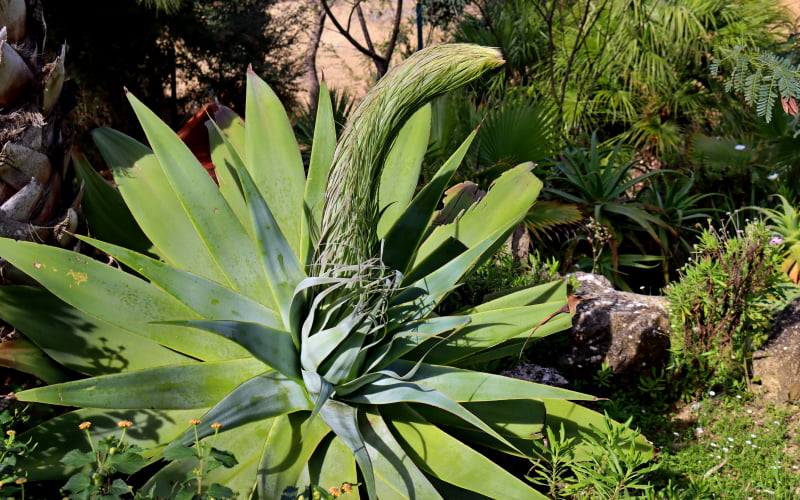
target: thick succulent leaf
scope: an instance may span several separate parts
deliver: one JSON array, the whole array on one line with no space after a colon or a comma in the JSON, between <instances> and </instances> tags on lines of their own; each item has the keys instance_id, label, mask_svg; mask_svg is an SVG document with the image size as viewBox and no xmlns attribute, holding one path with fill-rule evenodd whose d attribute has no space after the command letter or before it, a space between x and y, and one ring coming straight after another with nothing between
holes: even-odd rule
<instances>
[{"instance_id":1,"label":"thick succulent leaf","mask_svg":"<svg viewBox=\"0 0 800 500\"><path fill-rule=\"evenodd\" d=\"M22 271L31 276L57 296L69 304L97 318L155 341L167 347L196 358L208 360L232 359L247 356L247 351L232 342L220 342L219 336L206 332L190 331L180 327L153 324L149 322L166 321L180 319L200 319L196 313L159 288L123 271L69 251L39 244L0 239L0 255Z\"/></svg>"},{"instance_id":2,"label":"thick succulent leaf","mask_svg":"<svg viewBox=\"0 0 800 500\"><path fill-rule=\"evenodd\" d=\"M445 240L450 237L455 237L470 248L490 238L499 229L510 230L522 220L538 196L543 183L531 172L533 168L533 163L524 163L505 172L495 181L483 199L469 209L456 221L450 224L436 227L430 235L422 244L414 262L421 262Z\"/></svg>"},{"instance_id":3,"label":"thick succulent leaf","mask_svg":"<svg viewBox=\"0 0 800 500\"><path fill-rule=\"evenodd\" d=\"M410 403L418 403L438 407L455 415L506 445L513 448L509 442L485 423L464 408L448 395L433 387L412 381L398 380L389 377L385 377L371 383L355 393L347 395L344 399L356 403L382 405L399 403L403 402Z\"/></svg>"},{"instance_id":4,"label":"thick succulent leaf","mask_svg":"<svg viewBox=\"0 0 800 500\"><path fill-rule=\"evenodd\" d=\"M443 393L455 401L462 402L489 401L512 399L537 399L544 398L591 401L597 400L593 396L556 387L539 384L492 374L449 367L426 364L419 365L406 361L398 361L389 367L398 373L405 373L416 367L412 381Z\"/></svg>"},{"instance_id":5,"label":"thick succulent leaf","mask_svg":"<svg viewBox=\"0 0 800 500\"><path fill-rule=\"evenodd\" d=\"M405 451L392 434L384 419L383 412L388 416L392 414L391 406L374 412L366 413L366 423L362 428L367 450L374 464L376 487L378 498L385 500L411 500L417 498L429 498L433 500L440 497L428 479L411 460Z\"/></svg>"},{"instance_id":6,"label":"thick succulent leaf","mask_svg":"<svg viewBox=\"0 0 800 500\"><path fill-rule=\"evenodd\" d=\"M152 253L153 246L136 222L120 193L93 169L84 155L75 150L71 155L78 179L84 184L84 192L81 207L88 221L92 234L103 240L115 243L137 251L141 253Z\"/></svg>"},{"instance_id":7,"label":"thick succulent leaf","mask_svg":"<svg viewBox=\"0 0 800 500\"><path fill-rule=\"evenodd\" d=\"M255 227L256 241L264 275L266 279L276 305L281 314L285 329L289 331L294 322L291 317L291 307L297 285L306 277L303 267L297 258L297 254L293 252L291 245L280 228L271 210L255 185L250 175L246 169L239 169L238 173Z\"/></svg>"},{"instance_id":8,"label":"thick succulent leaf","mask_svg":"<svg viewBox=\"0 0 800 500\"><path fill-rule=\"evenodd\" d=\"M226 135L214 121L208 120L205 125L208 131L211 157L220 192L225 199L242 226L250 232L252 238L254 234L249 209L246 204L243 192L237 175L238 165L243 165L243 161L233 145Z\"/></svg>"},{"instance_id":9,"label":"thick succulent leaf","mask_svg":"<svg viewBox=\"0 0 800 500\"><path fill-rule=\"evenodd\" d=\"M301 242L306 242L310 244L303 247L304 254L299 258L302 263L309 264L313 250L313 242L317 242L322 220L322 211L324 203L324 193L327 186L328 176L332 164L337 141L335 123L330 93L325 82L320 82L320 88L310 160L304 194L304 209L308 223L302 228L309 233L301 236Z\"/></svg>"},{"instance_id":10,"label":"thick succulent leaf","mask_svg":"<svg viewBox=\"0 0 800 500\"><path fill-rule=\"evenodd\" d=\"M210 331L232 340L246 349L256 358L288 378L297 382L301 382L300 368L297 351L294 342L290 333L274 329L260 324L235 321L188 321L178 323L191 327Z\"/></svg>"},{"instance_id":11,"label":"thick succulent leaf","mask_svg":"<svg viewBox=\"0 0 800 500\"><path fill-rule=\"evenodd\" d=\"M446 238L438 248L431 253L423 260L417 263L413 269L409 273L404 276L405 283L412 283L425 277L450 262L468 249L463 243L455 238Z\"/></svg>"},{"instance_id":12,"label":"thick succulent leaf","mask_svg":"<svg viewBox=\"0 0 800 500\"><path fill-rule=\"evenodd\" d=\"M360 427L358 412L356 408L334 400L328 400L320 411L320 415L328 426L351 451L361 471L367 492L368 498L376 498L375 481L375 476L372 461L368 453Z\"/></svg>"},{"instance_id":13,"label":"thick succulent leaf","mask_svg":"<svg viewBox=\"0 0 800 500\"><path fill-rule=\"evenodd\" d=\"M207 408L224 397L243 382L269 369L258 360L251 359L173 365L90 378L23 391L17 394L18 400L59 405L115 409L138 408L163 409L182 409Z\"/></svg>"},{"instance_id":14,"label":"thick succulent leaf","mask_svg":"<svg viewBox=\"0 0 800 500\"><path fill-rule=\"evenodd\" d=\"M535 439L535 433L541 432L547 417L545 404L541 400L527 399L499 399L495 401L483 401L462 403L464 407L488 424L500 434L508 439L525 440L529 441ZM413 408L428 421L440 426L444 425L470 434L477 437L483 435L462 420L455 417L451 414L428 406L418 405ZM484 434L484 439L478 441L482 446L497 447L499 443ZM529 451L530 447L529 443L523 447L521 451ZM503 452L513 452L508 448L503 446Z\"/></svg>"},{"instance_id":15,"label":"thick succulent leaf","mask_svg":"<svg viewBox=\"0 0 800 500\"><path fill-rule=\"evenodd\" d=\"M564 307L563 301L527 306L493 310L470 314L472 322L434 346L422 345L410 358L425 356L425 361L432 364L450 364L484 350L492 348L512 339L522 339L518 344L523 344L525 340L541 338L571 327L572 316L565 314L554 315Z\"/></svg>"},{"instance_id":16,"label":"thick succulent leaf","mask_svg":"<svg viewBox=\"0 0 800 500\"><path fill-rule=\"evenodd\" d=\"M548 303L550 302L557 303L566 304L567 300L567 285L566 280L557 280L544 284L530 287L504 294L482 304L459 311L460 314L472 314L501 309Z\"/></svg>"},{"instance_id":17,"label":"thick succulent leaf","mask_svg":"<svg viewBox=\"0 0 800 500\"><path fill-rule=\"evenodd\" d=\"M278 314L250 298L207 279L121 247L90 238L78 237L112 256L149 280L203 317L208 319L221 318L238 321L259 323L272 328L280 328L283 324Z\"/></svg>"},{"instance_id":18,"label":"thick succulent leaf","mask_svg":"<svg viewBox=\"0 0 800 500\"><path fill-rule=\"evenodd\" d=\"M277 95L251 69L247 73L246 128L246 153L244 158L247 168L267 204L273 212L277 224L293 251L294 255L303 255L301 235L308 234L302 228L306 220L303 208L303 200L305 185L304 167L297 143L287 115Z\"/></svg>"},{"instance_id":19,"label":"thick succulent leaf","mask_svg":"<svg viewBox=\"0 0 800 500\"><path fill-rule=\"evenodd\" d=\"M119 435L118 422L126 420L134 423L127 431L125 441L143 448L145 456L151 456L160 445L169 442L182 433L190 419L196 418L202 414L204 410L125 410L83 409L60 415L44 422L18 436L19 440L37 442L36 452L18 457L18 468L26 472L29 481L48 480L61 480L73 473L74 469L63 464L59 461L67 452L75 449L85 452L91 451L84 431L77 427L83 422L91 422L90 433L94 442L111 435Z\"/></svg>"},{"instance_id":20,"label":"thick succulent leaf","mask_svg":"<svg viewBox=\"0 0 800 500\"><path fill-rule=\"evenodd\" d=\"M207 413L202 417L203 421L222 423L224 431L230 431L250 422L267 419L301 410L311 410L312 404L304 388L276 371L272 371L251 378L234 389L223 398L217 398L217 404ZM170 446L189 444L195 439L195 430L190 428L177 440ZM196 429L200 439L213 434L213 430L209 428Z\"/></svg>"},{"instance_id":21,"label":"thick succulent leaf","mask_svg":"<svg viewBox=\"0 0 800 500\"><path fill-rule=\"evenodd\" d=\"M207 250L235 290L239 291L257 300L262 300L264 293L262 275L253 271L257 268L258 256L256 245L241 225L214 182L206 173L194 155L177 135L151 111L129 93L128 98L168 181L175 191L180 203ZM200 270L186 267L196 273Z\"/></svg>"},{"instance_id":22,"label":"thick succulent leaf","mask_svg":"<svg viewBox=\"0 0 800 500\"><path fill-rule=\"evenodd\" d=\"M307 470L301 475L297 485L310 484L319 485L326 489L335 486L339 487L346 482L352 485L359 483L355 459L349 448L337 437L331 433L322 443L309 462ZM346 498L360 499L359 489L355 486Z\"/></svg>"},{"instance_id":23,"label":"thick succulent leaf","mask_svg":"<svg viewBox=\"0 0 800 500\"><path fill-rule=\"evenodd\" d=\"M472 319L468 316L436 316L402 325L398 331L393 331L391 340L387 344L373 349L368 362L366 372L381 370L427 340L437 342L447 337L442 334L469 324Z\"/></svg>"},{"instance_id":24,"label":"thick succulent leaf","mask_svg":"<svg viewBox=\"0 0 800 500\"><path fill-rule=\"evenodd\" d=\"M417 249L428 229L427 224L421 224L420 221L430 221L456 169L466 154L477 132L473 131L457 150L442 166L428 184L423 187L400 216L385 236L385 241L383 259L387 265L404 273L408 271Z\"/></svg>"},{"instance_id":25,"label":"thick succulent leaf","mask_svg":"<svg viewBox=\"0 0 800 500\"><path fill-rule=\"evenodd\" d=\"M335 355L328 358L319 368L319 372L326 380L335 385L352 378L353 373L361 363L357 362L362 358L362 352L365 345L369 343L368 335L364 332L360 330L355 330L348 334L343 340L336 350Z\"/></svg>"},{"instance_id":26,"label":"thick succulent leaf","mask_svg":"<svg viewBox=\"0 0 800 500\"><path fill-rule=\"evenodd\" d=\"M310 371L316 371L331 354L345 341L352 330L357 325L358 319L354 314L345 318L331 327L303 338L301 346L301 364L304 369Z\"/></svg>"},{"instance_id":27,"label":"thick succulent leaf","mask_svg":"<svg viewBox=\"0 0 800 500\"><path fill-rule=\"evenodd\" d=\"M422 164L427 148L430 134L431 120L431 105L426 105L419 109L403 126L394 141L384 163L381 175L378 196L378 206L380 215L377 227L378 238L383 238L405 210L416 190Z\"/></svg>"},{"instance_id":28,"label":"thick succulent leaf","mask_svg":"<svg viewBox=\"0 0 800 500\"><path fill-rule=\"evenodd\" d=\"M235 112L231 108L221 105L219 105L214 115L214 121L233 147L237 153L239 158L243 160L246 158L246 132L245 121Z\"/></svg>"},{"instance_id":29,"label":"thick succulent leaf","mask_svg":"<svg viewBox=\"0 0 800 500\"><path fill-rule=\"evenodd\" d=\"M487 253L491 252L507 231L501 230L490 235L482 241L423 278L408 284L407 288L396 295L392 302L393 306L397 307L409 302L422 311L430 311L457 285L464 276L474 269Z\"/></svg>"},{"instance_id":30,"label":"thick succulent leaf","mask_svg":"<svg viewBox=\"0 0 800 500\"><path fill-rule=\"evenodd\" d=\"M418 466L435 477L459 487L482 494L490 498L527 499L545 499L546 497L483 455L450 436L436 426L429 423L420 415L408 406L402 406L393 411L392 425L407 452Z\"/></svg>"},{"instance_id":31,"label":"thick succulent leaf","mask_svg":"<svg viewBox=\"0 0 800 500\"><path fill-rule=\"evenodd\" d=\"M436 212L434 222L437 225L441 225L450 224L458 220L461 215L473 205L480 201L485 192L481 191L476 183L470 181L466 181L457 184L446 190L442 202L442 208Z\"/></svg>"},{"instance_id":32,"label":"thick succulent leaf","mask_svg":"<svg viewBox=\"0 0 800 500\"><path fill-rule=\"evenodd\" d=\"M119 191L140 227L155 246L158 254L174 264L179 263L182 268L189 269L210 279L222 283L226 282L224 275L199 236L162 169L158 160L151 150L137 141L115 130L100 127L92 132L92 136L106 163L113 172Z\"/></svg>"},{"instance_id":33,"label":"thick succulent leaf","mask_svg":"<svg viewBox=\"0 0 800 500\"><path fill-rule=\"evenodd\" d=\"M31 374L49 384L63 382L71 378L69 372L55 362L33 343L23 338L19 338L0 343L0 366Z\"/></svg>"},{"instance_id":34,"label":"thick succulent leaf","mask_svg":"<svg viewBox=\"0 0 800 500\"><path fill-rule=\"evenodd\" d=\"M17 328L49 356L65 367L85 375L101 375L189 362L190 358L136 334L95 318L70 306L42 288L21 286L1 286L0 291L0 317ZM53 380L43 379L49 383L68 380ZM30 314L33 309L37 314Z\"/></svg>"},{"instance_id":35,"label":"thick succulent leaf","mask_svg":"<svg viewBox=\"0 0 800 500\"><path fill-rule=\"evenodd\" d=\"M263 447L262 459L259 466L258 485L259 498L279 499L283 490L288 486L294 486L298 484L298 479L322 440L332 430L320 419L315 419L306 425L307 413L301 412L275 418Z\"/></svg>"}]
</instances>

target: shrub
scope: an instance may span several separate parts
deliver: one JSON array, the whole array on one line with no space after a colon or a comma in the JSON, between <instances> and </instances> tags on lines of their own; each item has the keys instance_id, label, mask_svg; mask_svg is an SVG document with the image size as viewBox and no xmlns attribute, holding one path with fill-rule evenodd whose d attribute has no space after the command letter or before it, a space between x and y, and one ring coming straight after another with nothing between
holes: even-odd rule
<instances>
[{"instance_id":1,"label":"shrub","mask_svg":"<svg viewBox=\"0 0 800 500\"><path fill-rule=\"evenodd\" d=\"M733 221L733 233L726 228L709 228L703 231L688 264L680 272L680 279L666 288L665 293L669 299L672 329L671 338L673 365L686 387L697 392L714 384L739 379L744 376L746 380L753 351L761 346L767 337L772 313L776 307L785 303L790 292L785 275L780 271L782 259L780 246L771 241L772 236L762 221L750 221L740 230Z\"/></svg>"}]
</instances>

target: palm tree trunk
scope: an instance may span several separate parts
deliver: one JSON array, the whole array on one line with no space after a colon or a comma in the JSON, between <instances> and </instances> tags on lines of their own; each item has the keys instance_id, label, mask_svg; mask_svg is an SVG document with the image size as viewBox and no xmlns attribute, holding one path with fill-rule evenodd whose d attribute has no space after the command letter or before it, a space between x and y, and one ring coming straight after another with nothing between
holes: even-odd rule
<instances>
[{"instance_id":1,"label":"palm tree trunk","mask_svg":"<svg viewBox=\"0 0 800 500\"><path fill-rule=\"evenodd\" d=\"M73 195L67 193L72 183L64 168L68 151L61 129L62 117L74 105L75 97L71 92L64 92L66 45L62 46L59 53L52 62L45 64L43 55L45 27L40 0L0 0L0 79L0 236L17 239L45 241L66 244L70 233L77 229L78 215L72 207Z\"/></svg>"}]
</instances>

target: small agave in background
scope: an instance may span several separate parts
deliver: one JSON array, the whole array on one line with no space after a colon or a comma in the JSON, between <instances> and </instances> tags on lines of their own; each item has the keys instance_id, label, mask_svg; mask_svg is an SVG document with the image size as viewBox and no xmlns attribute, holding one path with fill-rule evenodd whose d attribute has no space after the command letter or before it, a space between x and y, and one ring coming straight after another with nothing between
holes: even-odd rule
<instances>
[{"instance_id":1,"label":"small agave in background","mask_svg":"<svg viewBox=\"0 0 800 500\"><path fill-rule=\"evenodd\" d=\"M358 105L337 144L330 103L324 85L307 176L289 121L275 94L252 71L248 75L246 122L223 107L208 124L218 188L178 137L133 96L128 96L148 139L149 147L113 130L101 129L93 135L116 180L119 196L96 181L89 168L81 167L88 188L86 201L91 230L108 241L83 237L123 266L111 266L68 251L25 242L0 239L0 254L48 289L18 286L0 289L0 313L56 362L87 377L18 393L19 400L81 408L44 423L20 437L39 442L36 454L22 464L31 480L59 479L73 472L58 461L68 449L82 446L77 424L90 420L96 433L108 432L121 418L135 423L126 439L143 448L154 463L168 450L213 435L211 426L190 426L190 418L223 425L215 445L236 455L237 466L210 470L207 481L228 486L242 498L274 499L294 485L363 484L354 498L544 498L523 479L498 466L486 453L530 458L533 439L548 425L589 433L604 417L571 401L593 401L592 396L467 369L475 364L517 353L530 336L541 337L569 327L567 313L539 325L567 304L566 284L559 282L519 290L448 316L436 315L436 306L474 269L493 254L528 211L542 187L529 164L521 164L500 176L482 199L437 226L437 206L475 134L470 135L420 191L416 189L430 128L428 101L503 63L496 49L454 43L423 50L392 69ZM155 469L143 489L157 497L170 496L173 482L198 466L191 458ZM101 218L101 206L120 214L119 220ZM136 231L120 231L118 225L135 220Z\"/></svg>"}]
</instances>

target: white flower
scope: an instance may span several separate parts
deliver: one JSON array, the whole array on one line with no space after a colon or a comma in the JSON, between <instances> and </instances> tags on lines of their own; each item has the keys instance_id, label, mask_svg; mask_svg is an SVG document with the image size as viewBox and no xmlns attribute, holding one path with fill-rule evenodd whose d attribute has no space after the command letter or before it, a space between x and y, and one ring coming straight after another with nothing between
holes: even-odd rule
<instances>
[{"instance_id":1,"label":"white flower","mask_svg":"<svg viewBox=\"0 0 800 500\"><path fill-rule=\"evenodd\" d=\"M734 148L735 150L740 151L746 149L746 146L741 144L737 144Z\"/></svg>"},{"instance_id":2,"label":"white flower","mask_svg":"<svg viewBox=\"0 0 800 500\"><path fill-rule=\"evenodd\" d=\"M774 173L767 176L767 179L772 180L776 180L779 176L779 174L778 173Z\"/></svg>"},{"instance_id":3,"label":"white flower","mask_svg":"<svg viewBox=\"0 0 800 500\"><path fill-rule=\"evenodd\" d=\"M709 395L713 397L716 396L716 392L712 390L710 392L709 390Z\"/></svg>"}]
</instances>

